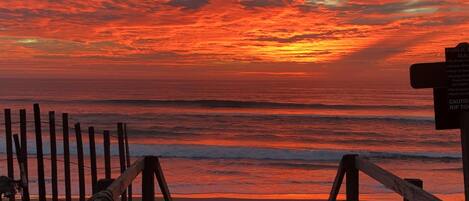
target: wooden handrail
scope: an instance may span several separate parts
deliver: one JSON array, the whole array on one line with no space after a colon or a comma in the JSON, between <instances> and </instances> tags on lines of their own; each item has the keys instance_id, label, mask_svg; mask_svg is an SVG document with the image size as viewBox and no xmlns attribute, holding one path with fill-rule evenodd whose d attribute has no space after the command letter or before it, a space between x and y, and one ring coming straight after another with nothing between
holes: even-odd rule
<instances>
[{"instance_id":1,"label":"wooden handrail","mask_svg":"<svg viewBox=\"0 0 469 201\"><path fill-rule=\"evenodd\" d=\"M345 155L340 162L337 174L328 200L331 201L336 201L344 175L349 171L351 167L347 165L347 160L354 160L354 166L353 168L364 173L382 184L387 188L399 194L409 201L440 201L442 200L424 190L410 183L373 163L368 160L357 155ZM348 191L351 186L347 185L347 201L358 200L356 197L350 197L349 193L353 195L354 193ZM358 186L353 186L353 191L356 191L355 194L358 194ZM348 180L354 178L345 178Z\"/></svg>"},{"instance_id":2,"label":"wooden handrail","mask_svg":"<svg viewBox=\"0 0 469 201\"><path fill-rule=\"evenodd\" d=\"M146 156L137 160L128 168L104 190L101 191L93 195L89 200L92 201L116 201L120 200L120 196L125 192L132 183L135 178L141 173L143 177L142 185L142 200L154 200L154 189L153 178L156 176L158 182L165 201L171 201L170 193L168 188L159 162L158 157L152 156Z\"/></svg>"},{"instance_id":3,"label":"wooden handrail","mask_svg":"<svg viewBox=\"0 0 469 201\"><path fill-rule=\"evenodd\" d=\"M143 170L145 166L145 162L144 158L140 158L132 164L133 165L129 168L106 188L106 189L97 193L90 198L91 201L115 201L119 200L119 196L123 193L132 182Z\"/></svg>"}]
</instances>

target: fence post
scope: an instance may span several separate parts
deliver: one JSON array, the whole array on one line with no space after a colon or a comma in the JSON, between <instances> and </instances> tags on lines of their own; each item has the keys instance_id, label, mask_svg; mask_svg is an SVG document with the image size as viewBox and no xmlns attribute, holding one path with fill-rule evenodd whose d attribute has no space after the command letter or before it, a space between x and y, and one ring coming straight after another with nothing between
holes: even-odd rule
<instances>
[{"instance_id":1,"label":"fence post","mask_svg":"<svg viewBox=\"0 0 469 201\"><path fill-rule=\"evenodd\" d=\"M344 158L344 162L346 170L346 201L358 201L359 199L359 172L357 168L356 167L356 159L358 155L345 155Z\"/></svg>"},{"instance_id":2,"label":"fence post","mask_svg":"<svg viewBox=\"0 0 469 201\"><path fill-rule=\"evenodd\" d=\"M78 168L79 176L79 200L81 201L85 201L85 183L84 168L84 164L83 147L81 130L80 123L76 123L75 126L76 139L77 147Z\"/></svg>"},{"instance_id":3,"label":"fence post","mask_svg":"<svg viewBox=\"0 0 469 201\"><path fill-rule=\"evenodd\" d=\"M150 156L146 156L144 160L144 167L142 175L142 201L155 201L154 179L155 164L156 162L154 157Z\"/></svg>"},{"instance_id":4,"label":"fence post","mask_svg":"<svg viewBox=\"0 0 469 201\"><path fill-rule=\"evenodd\" d=\"M56 133L55 116L55 112L50 110L49 115L49 123L50 139L50 143L51 163L51 174L52 180L51 178L52 188L52 200L54 201L58 201L58 188L57 167L57 159L56 138Z\"/></svg>"},{"instance_id":5,"label":"fence post","mask_svg":"<svg viewBox=\"0 0 469 201\"><path fill-rule=\"evenodd\" d=\"M105 178L107 179L111 179L111 165L110 148L110 135L109 131L105 130L103 133L103 144L104 148L105 166Z\"/></svg>"},{"instance_id":6,"label":"fence post","mask_svg":"<svg viewBox=\"0 0 469 201\"><path fill-rule=\"evenodd\" d=\"M7 168L8 176L10 179L14 179L14 175L13 156L12 132L11 117L11 111L10 109L6 109L4 110L5 122L5 131L6 143L7 163ZM15 197L14 195L8 199L11 201L15 201Z\"/></svg>"},{"instance_id":7,"label":"fence post","mask_svg":"<svg viewBox=\"0 0 469 201\"><path fill-rule=\"evenodd\" d=\"M129 168L131 163L129 147L127 132L127 124L124 124L124 136L125 142L126 160L126 164L127 168ZM129 185L128 190L128 201L132 201L132 185Z\"/></svg>"},{"instance_id":8,"label":"fence post","mask_svg":"<svg viewBox=\"0 0 469 201\"><path fill-rule=\"evenodd\" d=\"M119 150L120 168L121 174L124 173L124 172L126 168L125 157L125 149L124 138L124 134L123 123L118 123L117 129L118 133L118 144ZM121 196L121 201L127 201L127 194L125 191Z\"/></svg>"},{"instance_id":9,"label":"fence post","mask_svg":"<svg viewBox=\"0 0 469 201\"><path fill-rule=\"evenodd\" d=\"M35 132L36 139L37 159L37 164L38 170L37 168L38 176L38 181L39 197L39 201L46 201L46 196L44 168L43 152L43 148L41 123L41 117L39 104L34 104L34 110Z\"/></svg>"},{"instance_id":10,"label":"fence post","mask_svg":"<svg viewBox=\"0 0 469 201\"><path fill-rule=\"evenodd\" d=\"M71 192L70 168L70 162L69 141L69 131L68 118L68 114L63 112L62 117L63 135L64 161L64 170L65 190L65 195L66 193L65 200L68 201L72 201Z\"/></svg>"},{"instance_id":11,"label":"fence post","mask_svg":"<svg viewBox=\"0 0 469 201\"><path fill-rule=\"evenodd\" d=\"M95 132L94 127L89 127L88 129L89 139L90 157L91 170L92 186L92 192L93 194L97 193L96 189L97 183L97 170L96 159L95 140Z\"/></svg>"},{"instance_id":12,"label":"fence post","mask_svg":"<svg viewBox=\"0 0 469 201\"><path fill-rule=\"evenodd\" d=\"M26 110L21 108L20 113L20 127L21 147L21 154L24 160L23 162L24 164L24 175L28 181L29 178L28 173L28 163L27 144L27 127L26 123L27 121L26 114ZM30 200L29 189L29 185L27 182L23 189L23 201L28 201Z\"/></svg>"},{"instance_id":13,"label":"fence post","mask_svg":"<svg viewBox=\"0 0 469 201\"><path fill-rule=\"evenodd\" d=\"M419 179L409 178L405 178L404 180L418 187L423 189L423 181ZM404 198L403 200L406 201L410 201Z\"/></svg>"}]
</instances>

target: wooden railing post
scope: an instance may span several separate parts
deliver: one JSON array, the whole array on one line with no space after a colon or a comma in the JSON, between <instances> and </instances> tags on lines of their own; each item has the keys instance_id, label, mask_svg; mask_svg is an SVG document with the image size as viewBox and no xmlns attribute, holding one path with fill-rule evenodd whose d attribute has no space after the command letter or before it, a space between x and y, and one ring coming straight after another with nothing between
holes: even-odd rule
<instances>
[{"instance_id":1,"label":"wooden railing post","mask_svg":"<svg viewBox=\"0 0 469 201\"><path fill-rule=\"evenodd\" d=\"M423 189L423 181L421 179L408 178L404 179L404 180L418 187ZM405 198L402 200L407 201L411 201Z\"/></svg>"},{"instance_id":2,"label":"wooden railing post","mask_svg":"<svg viewBox=\"0 0 469 201\"><path fill-rule=\"evenodd\" d=\"M359 155L345 155L344 158L344 163L346 171L346 201L358 201L359 199L359 172L356 166L356 159Z\"/></svg>"},{"instance_id":3,"label":"wooden railing post","mask_svg":"<svg viewBox=\"0 0 469 201\"><path fill-rule=\"evenodd\" d=\"M156 165L156 157L150 156L146 156L144 159L144 167L142 175L142 201L155 201L154 178L155 178L154 174Z\"/></svg>"}]
</instances>

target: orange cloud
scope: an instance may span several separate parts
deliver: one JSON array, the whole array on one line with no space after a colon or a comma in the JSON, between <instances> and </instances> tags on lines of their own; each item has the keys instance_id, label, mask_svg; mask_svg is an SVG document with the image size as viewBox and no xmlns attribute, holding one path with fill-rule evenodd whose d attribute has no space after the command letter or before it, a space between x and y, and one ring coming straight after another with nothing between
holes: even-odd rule
<instances>
[{"instance_id":1,"label":"orange cloud","mask_svg":"<svg viewBox=\"0 0 469 201\"><path fill-rule=\"evenodd\" d=\"M152 2L140 0L122 1L29 1L0 1L0 71L4 75L17 76L26 72L32 76L52 74L64 75L80 73L84 75L103 75L111 71L115 74L125 76L131 75L137 77L150 74L156 77L161 69L173 68L165 76L179 77L188 68L198 72L208 72L208 70L195 70L216 68L220 76L247 76L246 72L275 72L285 76L292 72L301 72L308 66L307 72L324 75L319 77L328 78L327 74L334 74L344 69L355 72L363 72L363 76L374 76L385 70L392 70L402 77L407 76L407 66L413 62L442 60L443 47L453 46L468 39L463 33L469 31L468 4L457 0L434 1L428 0L390 0L375 2L359 0L161 0ZM270 76L274 74L260 73L256 76ZM265 71L266 66L276 66L269 70Z\"/></svg>"}]
</instances>

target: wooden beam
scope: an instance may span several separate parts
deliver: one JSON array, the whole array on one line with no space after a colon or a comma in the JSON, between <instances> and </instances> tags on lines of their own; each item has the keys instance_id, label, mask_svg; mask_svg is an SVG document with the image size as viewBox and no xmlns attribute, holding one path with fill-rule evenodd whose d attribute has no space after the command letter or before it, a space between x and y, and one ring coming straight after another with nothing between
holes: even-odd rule
<instances>
[{"instance_id":1,"label":"wooden beam","mask_svg":"<svg viewBox=\"0 0 469 201\"><path fill-rule=\"evenodd\" d=\"M446 69L445 62L439 62L435 63L427 63L413 64L410 68L410 72L411 86L416 89L421 88L443 88L447 86L446 72L445 67Z\"/></svg>"},{"instance_id":2,"label":"wooden beam","mask_svg":"<svg viewBox=\"0 0 469 201\"><path fill-rule=\"evenodd\" d=\"M155 201L154 178L155 178L154 173L154 172L156 168L156 163L155 158L157 157L148 156L146 157L145 158L145 166L143 170L142 177L142 201Z\"/></svg>"},{"instance_id":3,"label":"wooden beam","mask_svg":"<svg viewBox=\"0 0 469 201\"><path fill-rule=\"evenodd\" d=\"M76 139L77 147L78 170L79 176L79 201L85 201L86 199L85 184L84 165L84 160L83 147L81 130L80 123L76 123L75 126Z\"/></svg>"},{"instance_id":4,"label":"wooden beam","mask_svg":"<svg viewBox=\"0 0 469 201\"><path fill-rule=\"evenodd\" d=\"M23 154L21 150L20 141L19 137L16 133L15 135L13 135L15 147L16 149L17 161L19 165L20 171L20 184L23 189L27 188L28 182L28 180L25 173L25 164L24 162L26 159ZM29 195L26 197L22 197L22 201L28 201L29 199Z\"/></svg>"},{"instance_id":5,"label":"wooden beam","mask_svg":"<svg viewBox=\"0 0 469 201\"><path fill-rule=\"evenodd\" d=\"M35 130L37 158L37 163L38 181L39 197L39 201L46 201L46 189L45 182L44 167L43 150L41 122L41 117L39 104L34 104L34 112Z\"/></svg>"},{"instance_id":6,"label":"wooden beam","mask_svg":"<svg viewBox=\"0 0 469 201\"><path fill-rule=\"evenodd\" d=\"M63 112L62 116L63 136L64 162L64 171L65 191L65 201L72 201L71 191L70 162L69 140L69 133L68 114Z\"/></svg>"},{"instance_id":7,"label":"wooden beam","mask_svg":"<svg viewBox=\"0 0 469 201\"><path fill-rule=\"evenodd\" d=\"M346 174L346 200L349 201L358 201L359 199L359 171L356 167L356 158L358 158L358 155L345 155L344 158L344 163Z\"/></svg>"},{"instance_id":8,"label":"wooden beam","mask_svg":"<svg viewBox=\"0 0 469 201\"><path fill-rule=\"evenodd\" d=\"M7 169L8 177L13 180L14 180L14 170L13 155L13 151L12 132L11 111L10 109L6 109L4 110L5 122L5 135L6 139L5 143L6 143L7 163ZM15 195L13 195L8 199L11 201L15 201Z\"/></svg>"},{"instance_id":9,"label":"wooden beam","mask_svg":"<svg viewBox=\"0 0 469 201\"><path fill-rule=\"evenodd\" d=\"M97 166L96 157L95 138L95 132L94 127L89 127L88 130L89 140L90 158L91 171L92 185L92 192L94 195L97 191L96 192L97 184Z\"/></svg>"},{"instance_id":10,"label":"wooden beam","mask_svg":"<svg viewBox=\"0 0 469 201\"><path fill-rule=\"evenodd\" d=\"M402 179L387 171L363 158L357 157L356 160L356 168L374 179L382 184L389 189L390 189L399 194L405 198L411 201L441 201L440 199L429 193Z\"/></svg>"},{"instance_id":11,"label":"wooden beam","mask_svg":"<svg viewBox=\"0 0 469 201\"><path fill-rule=\"evenodd\" d=\"M165 201L172 201L172 198L165 178L163 172L161 165L159 161L158 157L154 157L155 163L155 175L157 179L160 189L163 195Z\"/></svg>"},{"instance_id":12,"label":"wooden beam","mask_svg":"<svg viewBox=\"0 0 469 201\"><path fill-rule=\"evenodd\" d=\"M27 181L29 177L28 170L28 161L27 142L27 123L26 110L21 108L20 113L20 125L21 149L22 154L21 154L24 159L23 164L24 162L24 175ZM29 201L30 199L29 190L29 186L28 181L25 186L23 188L22 200L25 201Z\"/></svg>"},{"instance_id":13,"label":"wooden beam","mask_svg":"<svg viewBox=\"0 0 469 201\"><path fill-rule=\"evenodd\" d=\"M112 175L111 174L111 165L110 148L110 135L109 131L105 130L103 133L103 145L104 149L105 167L105 178L107 179L111 179Z\"/></svg>"},{"instance_id":14,"label":"wooden beam","mask_svg":"<svg viewBox=\"0 0 469 201\"><path fill-rule=\"evenodd\" d=\"M328 201L336 201L338 195L340 191L340 188L344 178L345 174L345 169L343 159L339 162L339 164L336 176L330 193Z\"/></svg>"},{"instance_id":15,"label":"wooden beam","mask_svg":"<svg viewBox=\"0 0 469 201\"><path fill-rule=\"evenodd\" d=\"M127 124L124 124L124 138L125 142L126 160L126 167L129 168L131 164L130 152L129 147L127 131ZM132 201L133 192L132 185L129 185L127 192L128 192L128 201Z\"/></svg>"},{"instance_id":16,"label":"wooden beam","mask_svg":"<svg viewBox=\"0 0 469 201\"><path fill-rule=\"evenodd\" d=\"M58 201L58 186L57 165L57 159L56 138L56 133L55 116L55 112L50 110L49 115L49 122L50 142L51 162L51 175L52 197L52 201Z\"/></svg>"},{"instance_id":17,"label":"wooden beam","mask_svg":"<svg viewBox=\"0 0 469 201\"><path fill-rule=\"evenodd\" d=\"M124 132L123 123L118 123L117 129L118 133L118 144L119 150L120 168L121 174L125 171L126 167L126 165L125 160L126 162L125 155L125 149L124 136ZM127 196L126 192L124 192L121 197L121 201L127 201Z\"/></svg>"}]
</instances>

